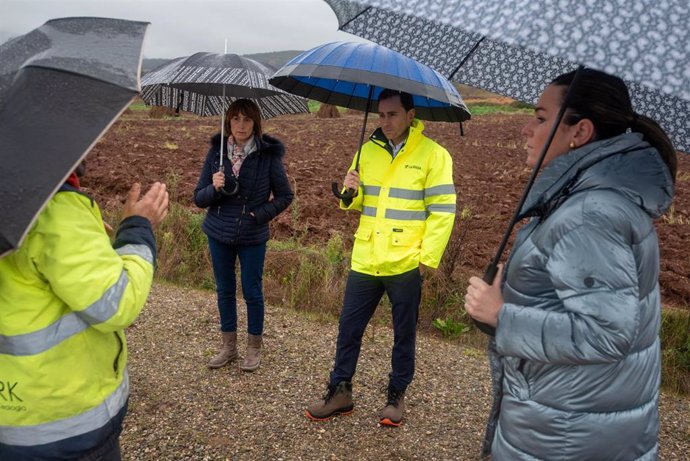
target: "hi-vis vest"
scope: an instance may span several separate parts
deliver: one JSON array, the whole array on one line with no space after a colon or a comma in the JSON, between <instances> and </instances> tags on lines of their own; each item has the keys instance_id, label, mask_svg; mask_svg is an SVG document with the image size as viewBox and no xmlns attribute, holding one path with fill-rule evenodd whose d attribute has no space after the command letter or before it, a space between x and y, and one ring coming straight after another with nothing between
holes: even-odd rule
<instances>
[{"instance_id":1,"label":"hi-vis vest","mask_svg":"<svg viewBox=\"0 0 690 461\"><path fill-rule=\"evenodd\" d=\"M154 254L147 244L128 244L114 250L106 233L99 209L89 198L76 191L56 193L36 222L19 249L0 260L0 453L3 446L27 447L57 442L88 433L104 426L125 407L128 396L128 380L126 370L127 351L123 329L134 321L144 305L152 283Z\"/></svg>"},{"instance_id":2,"label":"hi-vis vest","mask_svg":"<svg viewBox=\"0 0 690 461\"><path fill-rule=\"evenodd\" d=\"M453 228L456 208L456 195L453 183L452 160L448 152L442 147L422 134L424 127L421 121L414 119L405 143L394 159L385 138L379 128L362 148L360 159L360 186L357 195L349 206L340 201L341 208L361 211L359 226L356 232L352 256L352 270L378 276L398 275L416 268L420 263L437 269Z\"/></svg>"}]
</instances>

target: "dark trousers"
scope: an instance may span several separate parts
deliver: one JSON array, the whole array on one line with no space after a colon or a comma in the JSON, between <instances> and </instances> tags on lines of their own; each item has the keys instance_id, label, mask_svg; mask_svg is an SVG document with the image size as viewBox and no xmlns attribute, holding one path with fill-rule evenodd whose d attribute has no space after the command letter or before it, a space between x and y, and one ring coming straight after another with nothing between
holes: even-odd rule
<instances>
[{"instance_id":1,"label":"dark trousers","mask_svg":"<svg viewBox=\"0 0 690 461\"><path fill-rule=\"evenodd\" d=\"M262 335L264 323L264 300L262 286L262 281L266 249L266 243L249 246L229 245L208 237L211 257L216 286L221 332L232 332L237 331L237 309L235 264L239 256L242 290L243 296L247 306L248 333L254 335Z\"/></svg>"},{"instance_id":2,"label":"dark trousers","mask_svg":"<svg viewBox=\"0 0 690 461\"><path fill-rule=\"evenodd\" d=\"M422 281L418 268L402 274L391 276L374 276L350 271L346 286L343 307L340 317L335 362L330 378L332 386L342 381L351 381L355 373L364 332L385 291L392 304L392 316L394 332L394 343L392 353L392 371L389 375L389 386L397 390L405 390L413 379L415 367L416 328L421 294Z\"/></svg>"}]
</instances>

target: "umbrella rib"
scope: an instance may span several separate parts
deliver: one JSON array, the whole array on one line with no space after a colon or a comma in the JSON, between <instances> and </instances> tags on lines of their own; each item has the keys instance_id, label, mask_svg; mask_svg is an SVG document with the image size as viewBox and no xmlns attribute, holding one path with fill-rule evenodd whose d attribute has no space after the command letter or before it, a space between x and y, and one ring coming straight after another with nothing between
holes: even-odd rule
<instances>
[{"instance_id":1,"label":"umbrella rib","mask_svg":"<svg viewBox=\"0 0 690 461\"><path fill-rule=\"evenodd\" d=\"M448 80L452 80L452 79L456 74L459 70L465 63L474 53L478 47L484 40L487 37L483 36L476 42L476 43L473 47L461 61L458 65L453 71L448 78Z\"/></svg>"},{"instance_id":2,"label":"umbrella rib","mask_svg":"<svg viewBox=\"0 0 690 461\"><path fill-rule=\"evenodd\" d=\"M339 31L340 30L344 31L345 26L346 27L353 21L368 11L372 8L371 6L367 6L366 8L350 19L339 27Z\"/></svg>"}]
</instances>

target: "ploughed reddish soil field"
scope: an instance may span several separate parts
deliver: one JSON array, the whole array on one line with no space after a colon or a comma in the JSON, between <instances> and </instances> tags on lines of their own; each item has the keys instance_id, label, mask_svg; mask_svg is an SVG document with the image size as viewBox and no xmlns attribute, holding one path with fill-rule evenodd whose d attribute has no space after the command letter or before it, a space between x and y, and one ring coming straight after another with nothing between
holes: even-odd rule
<instances>
[{"instance_id":1,"label":"ploughed reddish soil field","mask_svg":"<svg viewBox=\"0 0 690 461\"><path fill-rule=\"evenodd\" d=\"M468 273L481 274L495 251L531 171L524 164L525 153L520 132L529 114L475 116L465 127L465 137L460 137L458 124L426 123L426 134L447 148L453 157L455 185L458 193L458 212L467 206L472 214L468 219L456 219L456 227L451 239L461 247L457 266ZM87 157L87 173L81 182L86 190L97 199L103 209L112 209L120 206L130 185L138 181L145 187L156 180L178 180L173 199L193 209L192 194L212 135L219 131L219 118L202 118L191 116L163 119L151 119L146 111L127 111L111 128ZM285 163L296 194L292 207L272 223L273 238L300 237L305 243L324 244L334 232L340 233L349 248L358 218L358 213L346 213L338 209L337 201L331 192L331 181L341 183L356 149L364 114L347 111L341 118L321 119L312 114L279 117L264 122L264 131L281 139L286 145ZM673 214L657 222L661 248L661 285L664 305L689 309L690 298L690 156L681 153L679 159L678 178ZM377 119L370 116L368 133L376 127Z\"/></svg>"}]
</instances>

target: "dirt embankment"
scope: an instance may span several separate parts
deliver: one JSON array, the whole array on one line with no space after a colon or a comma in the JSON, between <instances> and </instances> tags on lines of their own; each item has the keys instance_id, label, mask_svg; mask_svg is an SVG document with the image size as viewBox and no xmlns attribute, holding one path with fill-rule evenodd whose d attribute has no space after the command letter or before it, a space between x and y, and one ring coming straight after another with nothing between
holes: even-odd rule
<instances>
[{"instance_id":1,"label":"dirt embankment","mask_svg":"<svg viewBox=\"0 0 690 461\"><path fill-rule=\"evenodd\" d=\"M494 115L476 117L465 125L466 136L460 137L458 124L427 123L426 133L448 149L454 160L455 185L458 192L458 211L468 206L472 217L464 221L457 219L453 239L460 241L461 251L457 269L473 273L481 273L494 254L529 175L524 163L523 139L520 132L529 115ZM176 179L175 199L192 208L192 193L212 135L218 131L219 118L181 117L177 119L149 119L147 112L129 112L116 122L88 156L88 172L82 184L107 208L118 207L131 183L138 181L145 185L156 180ZM357 218L356 214L341 212L330 190L332 180L341 183L356 148L363 118L361 113L347 111L338 119L319 118L313 115L286 116L265 121L264 130L282 139L287 149L285 163L297 195L291 209L272 223L273 237L302 236L306 242L323 243L334 233L340 233L348 245L351 241ZM690 302L690 212L690 155L680 155L678 177L673 213L657 222L661 251L661 281L663 304L688 309ZM377 121L375 116L370 118L369 131L374 130Z\"/></svg>"}]
</instances>

